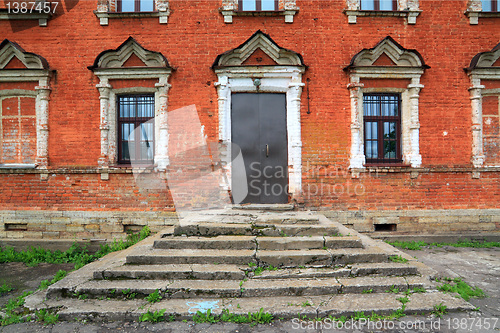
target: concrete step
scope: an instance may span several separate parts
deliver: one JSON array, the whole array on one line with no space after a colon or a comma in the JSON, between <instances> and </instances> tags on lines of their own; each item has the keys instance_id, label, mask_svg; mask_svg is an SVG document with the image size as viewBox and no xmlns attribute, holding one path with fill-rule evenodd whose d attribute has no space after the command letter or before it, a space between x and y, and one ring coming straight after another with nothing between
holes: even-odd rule
<instances>
[{"instance_id":1,"label":"concrete step","mask_svg":"<svg viewBox=\"0 0 500 333\"><path fill-rule=\"evenodd\" d=\"M258 312L262 308L264 313L272 313L275 319L281 318L290 320L298 316L310 318L326 318L330 316L340 317L353 315L357 312L363 312L368 315L374 313L381 315L388 315L402 306L397 299L405 296L401 294L382 293L384 294L363 294L326 296L311 296L269 297L237 299L232 298L210 299L205 298L183 299L165 299L152 305L143 300L131 300L125 301L112 299L100 301L93 299L84 300L72 299L60 300L56 302L49 300L46 305L50 307L63 306L58 315L60 320L85 320L97 322L106 321L137 321L142 314L148 311L157 311L167 309L164 315L168 319L172 314L176 320L192 320L193 315L198 311L206 312L210 308L212 315L219 315L226 309L231 313L238 315L245 315ZM417 294L411 295L405 309L405 314L423 313L428 314L433 310L433 306L441 303L446 306L449 312L467 311L474 310L473 306L461 299L448 294L437 292Z\"/></svg>"},{"instance_id":2,"label":"concrete step","mask_svg":"<svg viewBox=\"0 0 500 333\"><path fill-rule=\"evenodd\" d=\"M257 251L256 257L260 264L266 266L271 265L277 267L299 267L297 266L313 267L317 266L322 267L326 267L358 263L377 262L387 262L388 258L387 254L382 252L378 252L374 250L359 249L355 249L309 250L268 251L268 250Z\"/></svg>"},{"instance_id":3,"label":"concrete step","mask_svg":"<svg viewBox=\"0 0 500 333\"><path fill-rule=\"evenodd\" d=\"M217 249L221 250L228 249L241 249L256 250L256 236L228 236L205 237L194 236L186 237L165 237L154 242L154 248L159 249Z\"/></svg>"},{"instance_id":4,"label":"concrete step","mask_svg":"<svg viewBox=\"0 0 500 333\"><path fill-rule=\"evenodd\" d=\"M154 265L177 264L233 264L246 265L252 262L256 263L254 250L233 250L195 249L156 249L140 254L136 254L127 256L126 261L127 264L136 265Z\"/></svg>"},{"instance_id":5,"label":"concrete step","mask_svg":"<svg viewBox=\"0 0 500 333\"><path fill-rule=\"evenodd\" d=\"M287 250L339 248L362 248L362 241L357 237L336 237L314 236L281 237L253 236L225 236L205 237L196 236L174 237L164 237L154 242L154 249L219 249L217 250L231 249L266 250Z\"/></svg>"},{"instance_id":6,"label":"concrete step","mask_svg":"<svg viewBox=\"0 0 500 333\"><path fill-rule=\"evenodd\" d=\"M60 294L68 296L80 297L81 294L92 297L131 298L143 297L152 293L156 290L163 291L168 298L188 298L205 297L209 298L234 297L300 296L310 296L359 293L368 293L401 292L417 287L424 288L425 281L413 281L410 285L404 277L359 277L355 278L311 278L275 279L215 280L149 280L145 283L140 280L99 280L89 281L78 286L73 292L61 290Z\"/></svg>"},{"instance_id":7,"label":"concrete step","mask_svg":"<svg viewBox=\"0 0 500 333\"><path fill-rule=\"evenodd\" d=\"M402 276L415 275L419 273L417 267L406 263L398 263L388 262L384 263L378 262L380 263L364 263L356 264L352 265L350 276L355 276L378 275L385 276Z\"/></svg>"},{"instance_id":8,"label":"concrete step","mask_svg":"<svg viewBox=\"0 0 500 333\"><path fill-rule=\"evenodd\" d=\"M295 207L294 208L294 204L243 204L241 205L233 205L232 208L234 210L252 210L269 212L270 211L293 211Z\"/></svg>"},{"instance_id":9,"label":"concrete step","mask_svg":"<svg viewBox=\"0 0 500 333\"><path fill-rule=\"evenodd\" d=\"M338 236L338 228L330 225L298 224L273 224L264 222L246 223L228 223L206 222L201 222L196 224L179 225L175 227L174 234L176 236L182 235L191 236L202 236L211 237L223 235L268 236L280 237L299 236Z\"/></svg>"},{"instance_id":10,"label":"concrete step","mask_svg":"<svg viewBox=\"0 0 500 333\"><path fill-rule=\"evenodd\" d=\"M94 279L122 279L163 280L186 279L215 280L242 280L246 276L244 270L235 265L226 265L194 264L190 265L186 264L173 264L171 265L125 265L110 269L94 272Z\"/></svg>"}]
</instances>

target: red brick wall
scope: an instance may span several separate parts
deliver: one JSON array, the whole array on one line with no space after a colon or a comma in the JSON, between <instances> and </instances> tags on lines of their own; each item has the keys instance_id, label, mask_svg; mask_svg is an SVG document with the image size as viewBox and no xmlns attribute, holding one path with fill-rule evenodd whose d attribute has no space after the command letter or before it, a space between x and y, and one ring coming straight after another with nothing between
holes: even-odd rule
<instances>
[{"instance_id":1,"label":"red brick wall","mask_svg":"<svg viewBox=\"0 0 500 333\"><path fill-rule=\"evenodd\" d=\"M499 42L500 26L498 18L480 18L478 26L470 25L464 13L468 1L420 1L422 11L415 25L407 25L402 17L358 17L358 24L347 24L344 1L297 1L300 10L292 24L285 24L283 16L271 17L233 17L233 24L224 24L219 1L176 0L169 5L172 11L167 25L160 25L157 18L131 18L109 19L109 26L101 26L93 13L97 5L97 1L79 1L75 6L68 0L60 4L67 12L51 20L46 28L21 20L0 22L1 36L17 43L26 50L43 56L58 75L51 81L49 159L50 167L95 167L100 154L99 95L95 86L99 81L88 68L101 51L116 48L131 35L146 49L161 52L176 69L170 78L169 109L173 110L195 103L206 134L212 139L218 136L217 93L213 84L218 79L210 67L217 55L238 46L259 29L271 36L280 46L300 53L308 67L304 79L309 88L309 102L305 90L302 96L303 184L306 192L308 185L337 184L345 189L360 183L364 189L364 195L349 194L316 196L305 193L306 203L311 206L322 206L336 209L499 208L499 172L482 173L480 179L472 179L470 172L421 173L416 179L411 179L409 173L392 173L381 176L364 174L358 179L351 179L350 175L335 177L316 177L312 169L347 170L350 150L350 101L347 86L349 79L343 69L360 49L373 47L388 34L405 48L417 50L430 67L420 80L425 87L420 94L420 149L424 167L471 167L471 108L468 89L471 83L463 70L475 54L490 50ZM0 200L2 209L143 209L145 200L149 209L161 209L172 206L168 195L144 193L134 187L130 174L110 174L110 181L101 181L98 174L58 175L43 182L38 175L0 175Z\"/></svg>"}]
</instances>

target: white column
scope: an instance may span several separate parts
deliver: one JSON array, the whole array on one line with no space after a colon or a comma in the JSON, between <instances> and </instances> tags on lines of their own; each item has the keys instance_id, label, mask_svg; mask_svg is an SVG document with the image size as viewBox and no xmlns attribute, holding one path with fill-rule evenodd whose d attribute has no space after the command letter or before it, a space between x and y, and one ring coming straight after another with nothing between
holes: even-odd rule
<instances>
[{"instance_id":1,"label":"white column","mask_svg":"<svg viewBox=\"0 0 500 333\"><path fill-rule=\"evenodd\" d=\"M101 143L101 155L98 161L98 166L101 168L109 168L109 125L108 120L109 114L109 102L110 92L112 88L109 83L107 78L101 78L100 83L96 85L97 89L99 90L100 96L100 121Z\"/></svg>"},{"instance_id":2,"label":"white column","mask_svg":"<svg viewBox=\"0 0 500 333\"><path fill-rule=\"evenodd\" d=\"M355 76L351 76L351 83L346 87L350 90L351 110L351 155L349 168L353 169L364 168L365 160L362 128L361 124L362 120L361 116L362 114L362 96L361 89L364 85L359 82L359 77Z\"/></svg>"},{"instance_id":3,"label":"white column","mask_svg":"<svg viewBox=\"0 0 500 333\"><path fill-rule=\"evenodd\" d=\"M302 83L301 75L293 78L289 86L287 93L287 117L288 151L288 161L289 183L289 193L296 197L300 195L301 191L302 169L301 149L302 145L301 136L301 132L300 111L302 87L306 84Z\"/></svg>"},{"instance_id":4,"label":"white column","mask_svg":"<svg viewBox=\"0 0 500 333\"><path fill-rule=\"evenodd\" d=\"M405 162L409 162L412 167L420 167L422 163L422 158L419 151L419 130L420 126L419 121L419 92L424 86L420 84L419 78L412 78L412 82L408 86L409 95L410 113L410 146L410 150L406 156Z\"/></svg>"},{"instance_id":5,"label":"white column","mask_svg":"<svg viewBox=\"0 0 500 333\"><path fill-rule=\"evenodd\" d=\"M46 79L40 80L39 85L34 89L37 91L36 104L38 105L37 112L37 142L36 144L37 148L36 163L39 167L37 168L46 169L48 165L48 125L49 103L49 96L51 90Z\"/></svg>"},{"instance_id":6,"label":"white column","mask_svg":"<svg viewBox=\"0 0 500 333\"><path fill-rule=\"evenodd\" d=\"M162 171L166 170L169 163L168 150L168 142L169 138L168 127L168 91L170 87L170 84L168 84L168 76L163 76L165 77L160 77L159 82L155 85L158 91L158 97L160 106L159 109L159 113L157 116L159 123L159 133L158 138L157 151L155 155L155 163L158 170Z\"/></svg>"},{"instance_id":7,"label":"white column","mask_svg":"<svg viewBox=\"0 0 500 333\"><path fill-rule=\"evenodd\" d=\"M482 109L482 91L485 87L481 82L479 78L471 77L472 87L469 88L470 97L472 110L472 162L474 167L482 167L485 158L483 150L483 142Z\"/></svg>"},{"instance_id":8,"label":"white column","mask_svg":"<svg viewBox=\"0 0 500 333\"><path fill-rule=\"evenodd\" d=\"M225 190L229 190L231 186L231 116L230 112L231 92L228 76L223 74L218 76L218 81L214 84L217 88L218 94L218 108L219 130L220 157L221 159L222 167L226 176L227 181L221 186Z\"/></svg>"}]
</instances>

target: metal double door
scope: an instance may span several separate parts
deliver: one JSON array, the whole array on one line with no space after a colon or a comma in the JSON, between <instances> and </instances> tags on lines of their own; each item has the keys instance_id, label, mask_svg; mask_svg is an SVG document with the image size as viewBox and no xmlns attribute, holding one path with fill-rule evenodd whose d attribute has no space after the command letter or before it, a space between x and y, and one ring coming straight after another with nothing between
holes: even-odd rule
<instances>
[{"instance_id":1,"label":"metal double door","mask_svg":"<svg viewBox=\"0 0 500 333\"><path fill-rule=\"evenodd\" d=\"M243 157L245 170L232 170L233 175L244 172L246 173L246 185L235 180L242 178L232 177L232 186L247 186L248 194L242 203L288 203L288 155L286 113L286 95L270 93L234 93L231 97L231 127L232 143L238 145Z\"/></svg>"}]
</instances>

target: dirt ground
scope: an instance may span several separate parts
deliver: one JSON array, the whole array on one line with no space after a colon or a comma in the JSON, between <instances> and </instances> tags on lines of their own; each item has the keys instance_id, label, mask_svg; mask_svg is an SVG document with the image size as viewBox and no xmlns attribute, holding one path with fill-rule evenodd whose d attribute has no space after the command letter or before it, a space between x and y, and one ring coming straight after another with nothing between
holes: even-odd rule
<instances>
[{"instance_id":1,"label":"dirt ground","mask_svg":"<svg viewBox=\"0 0 500 333\"><path fill-rule=\"evenodd\" d=\"M396 332L400 333L451 332L457 333L466 332L500 332L500 320L496 322L496 328L487 329L479 324L484 323L484 319L494 320L500 318L500 248L486 249L444 247L426 249L418 251L405 251L428 265L437 270L441 277L460 277L471 285L482 289L488 297L480 299L470 299L471 303L480 309L480 312L446 314L442 319L426 316L407 316L397 322L393 330L383 326L381 329L365 328L354 329L300 328L293 321L277 321L271 324L253 326L228 323L206 324L196 324L189 322L157 323L159 324L129 322L92 323L70 322L61 322L54 325L45 326L38 323L24 323L0 327L0 333L29 332L57 333L84 332L108 333L113 332L132 332L136 333L151 332L256 332L366 332ZM6 282L16 288L16 290L0 298L0 304L4 304L8 298L20 295L23 290L35 290L43 279L51 279L59 269L70 270L73 265L52 265L44 264L37 267L27 267L23 264L16 263L0 264L0 284ZM418 322L419 326L411 327ZM477 326L469 325L474 322Z\"/></svg>"}]
</instances>

